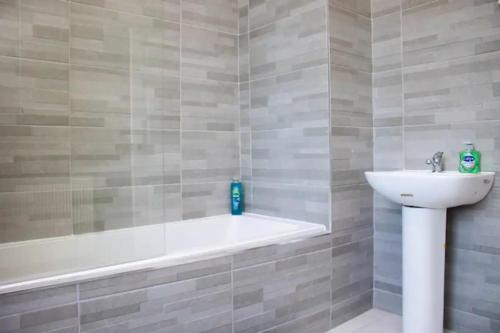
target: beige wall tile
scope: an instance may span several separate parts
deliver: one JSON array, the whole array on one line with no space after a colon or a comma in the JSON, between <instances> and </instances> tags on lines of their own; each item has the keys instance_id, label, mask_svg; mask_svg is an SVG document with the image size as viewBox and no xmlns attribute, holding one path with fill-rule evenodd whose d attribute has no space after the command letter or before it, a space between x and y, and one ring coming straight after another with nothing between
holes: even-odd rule
<instances>
[{"instance_id":1,"label":"beige wall tile","mask_svg":"<svg viewBox=\"0 0 500 333\"><path fill-rule=\"evenodd\" d=\"M63 62L69 62L69 5L67 1L59 0L46 0L42 1L36 0L20 0L20 21L21 33L20 56L27 58Z\"/></svg>"},{"instance_id":2,"label":"beige wall tile","mask_svg":"<svg viewBox=\"0 0 500 333\"><path fill-rule=\"evenodd\" d=\"M59 127L4 126L0 126L0 192L37 191L57 191L69 189L69 128Z\"/></svg>"},{"instance_id":3,"label":"beige wall tile","mask_svg":"<svg viewBox=\"0 0 500 333\"><path fill-rule=\"evenodd\" d=\"M19 47L18 43L19 39L19 22L18 18L19 14L18 9L18 0L4 0L0 2L0 55L11 56L18 56Z\"/></svg>"},{"instance_id":4,"label":"beige wall tile","mask_svg":"<svg viewBox=\"0 0 500 333\"><path fill-rule=\"evenodd\" d=\"M62 191L64 192L47 192L3 193L0 194L0 243L5 242L10 242L67 235L73 233L73 228L71 220L71 192Z\"/></svg>"}]
</instances>

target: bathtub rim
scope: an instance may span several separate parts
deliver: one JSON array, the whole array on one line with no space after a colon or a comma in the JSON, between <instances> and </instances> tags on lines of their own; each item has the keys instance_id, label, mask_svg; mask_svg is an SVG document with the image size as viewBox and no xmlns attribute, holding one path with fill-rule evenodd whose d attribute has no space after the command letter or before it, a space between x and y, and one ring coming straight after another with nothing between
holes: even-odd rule
<instances>
[{"instance_id":1,"label":"bathtub rim","mask_svg":"<svg viewBox=\"0 0 500 333\"><path fill-rule=\"evenodd\" d=\"M9 293L28 291L36 289L45 289L60 286L76 284L115 276L127 273L133 273L166 268L179 265L188 264L200 261L230 256L249 250L274 245L280 245L292 243L302 240L330 234L331 232L323 225L302 221L283 218L250 213L245 213L246 216L303 226L309 229L303 229L295 230L286 234L275 235L261 240L249 241L236 244L223 249L218 248L200 253L200 250L185 253L178 255L167 255L141 260L139 260L67 273L4 284L0 284L0 296ZM218 217L227 216L228 214L213 216L197 219L193 219L169 223L187 223L207 219L215 219Z\"/></svg>"}]
</instances>

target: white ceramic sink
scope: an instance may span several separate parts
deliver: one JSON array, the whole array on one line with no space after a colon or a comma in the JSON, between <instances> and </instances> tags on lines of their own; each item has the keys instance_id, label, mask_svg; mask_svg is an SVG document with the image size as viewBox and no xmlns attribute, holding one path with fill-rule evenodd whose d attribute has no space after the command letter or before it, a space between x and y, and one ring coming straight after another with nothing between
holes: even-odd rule
<instances>
[{"instance_id":1,"label":"white ceramic sink","mask_svg":"<svg viewBox=\"0 0 500 333\"><path fill-rule=\"evenodd\" d=\"M456 172L406 171L387 172L367 172L366 177L371 186L378 192L392 201L402 205L403 275L403 333L443 333L444 285L446 237L446 220L448 208L477 203L485 197L492 187L495 174L491 172L485 172L478 174L463 174Z\"/></svg>"},{"instance_id":2,"label":"white ceramic sink","mask_svg":"<svg viewBox=\"0 0 500 333\"><path fill-rule=\"evenodd\" d=\"M366 177L370 185L378 192L387 198L396 203L407 206L427 208L442 209L472 204L480 201L486 196L492 187L495 174L494 172L483 172L479 174L465 174L457 172L449 172L433 173L429 171L406 170L402 171L372 172L366 172Z\"/></svg>"}]
</instances>

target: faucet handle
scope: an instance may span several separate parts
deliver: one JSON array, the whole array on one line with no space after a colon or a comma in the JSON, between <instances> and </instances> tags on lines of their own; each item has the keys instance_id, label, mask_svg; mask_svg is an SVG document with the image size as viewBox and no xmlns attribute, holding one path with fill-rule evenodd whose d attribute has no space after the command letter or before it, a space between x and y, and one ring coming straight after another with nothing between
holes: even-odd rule
<instances>
[{"instance_id":1,"label":"faucet handle","mask_svg":"<svg viewBox=\"0 0 500 333\"><path fill-rule=\"evenodd\" d=\"M433 172L442 172L444 169L443 160L444 152L436 152L431 159L426 160L426 164L429 165L431 165L433 168Z\"/></svg>"},{"instance_id":2,"label":"faucet handle","mask_svg":"<svg viewBox=\"0 0 500 333\"><path fill-rule=\"evenodd\" d=\"M433 156L433 160L439 161L442 160L443 156L444 156L444 152L436 152Z\"/></svg>"}]
</instances>

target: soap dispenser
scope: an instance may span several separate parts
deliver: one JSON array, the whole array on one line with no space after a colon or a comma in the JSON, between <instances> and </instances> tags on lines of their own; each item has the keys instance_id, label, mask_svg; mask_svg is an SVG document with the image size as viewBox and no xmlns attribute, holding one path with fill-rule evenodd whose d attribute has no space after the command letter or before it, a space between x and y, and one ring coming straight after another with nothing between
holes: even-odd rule
<instances>
[{"instance_id":1,"label":"soap dispenser","mask_svg":"<svg viewBox=\"0 0 500 333\"><path fill-rule=\"evenodd\" d=\"M480 165L481 161L481 156L480 152L475 150L474 144L471 142L465 142L466 149L459 154L460 161L459 166L459 172L464 173L468 173L475 174L479 173L481 169Z\"/></svg>"}]
</instances>

